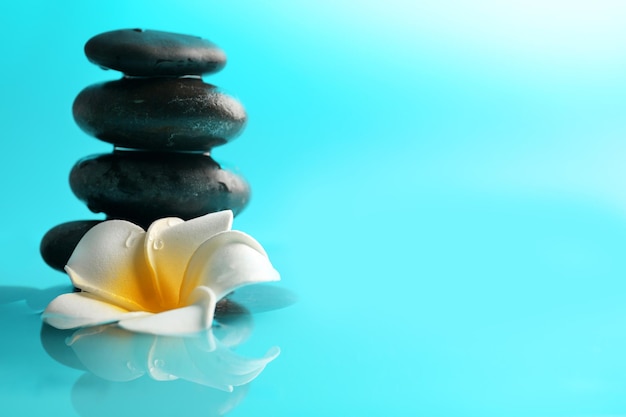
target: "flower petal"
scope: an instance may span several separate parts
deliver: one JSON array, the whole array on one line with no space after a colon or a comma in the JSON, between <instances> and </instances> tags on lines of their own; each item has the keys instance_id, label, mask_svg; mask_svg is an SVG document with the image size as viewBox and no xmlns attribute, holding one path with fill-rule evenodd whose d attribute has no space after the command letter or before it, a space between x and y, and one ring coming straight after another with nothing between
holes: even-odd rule
<instances>
[{"instance_id":1,"label":"flower petal","mask_svg":"<svg viewBox=\"0 0 626 417\"><path fill-rule=\"evenodd\" d=\"M242 286L255 283L280 280L278 272L274 269L261 245L250 236L242 232L236 231L226 231L216 235L202 244L193 255L187 268L180 293L180 304L188 304L193 290L201 285L212 289L218 301L232 291Z\"/></svg>"},{"instance_id":2,"label":"flower petal","mask_svg":"<svg viewBox=\"0 0 626 417\"><path fill-rule=\"evenodd\" d=\"M147 317L120 321L118 325L123 328L130 331L160 335L179 335L196 333L211 327L216 301L215 295L210 289L206 288L198 291L194 291L195 303L185 307L170 310Z\"/></svg>"},{"instance_id":3,"label":"flower petal","mask_svg":"<svg viewBox=\"0 0 626 417\"><path fill-rule=\"evenodd\" d=\"M157 296L162 309L168 309L176 307L177 299L177 291L172 292L168 283L170 278L163 269L159 272L159 264L163 263L157 261L158 250L165 253L175 251L174 245L169 242L165 251L165 243L162 236L164 230L168 229L180 224L184 224L184 221L179 218L172 217L159 219L153 222L147 230L144 242L144 253L148 266L151 270L151 276L155 290ZM172 260L176 263L176 258ZM165 257L162 254L161 258Z\"/></svg>"},{"instance_id":4,"label":"flower petal","mask_svg":"<svg viewBox=\"0 0 626 417\"><path fill-rule=\"evenodd\" d=\"M82 238L69 260L66 269L74 285L84 291L95 294L104 299L129 310L138 310L155 311L159 309L152 282L152 273L144 257L144 242L145 232L138 226L126 221L116 220L110 220L99 224L94 227Z\"/></svg>"},{"instance_id":5,"label":"flower petal","mask_svg":"<svg viewBox=\"0 0 626 417\"><path fill-rule=\"evenodd\" d=\"M221 212L212 213L183 222L180 218L166 218L155 221L148 230L145 245L146 256L153 268L157 281L157 288L164 307L175 307L179 300L179 292L187 265L193 254L200 245L216 234L229 230L232 226L233 214L229 209Z\"/></svg>"},{"instance_id":6,"label":"flower petal","mask_svg":"<svg viewBox=\"0 0 626 417\"><path fill-rule=\"evenodd\" d=\"M110 304L88 293L81 292L64 294L52 300L43 313L42 318L45 322L54 327L60 329L69 329L87 326L92 326L115 322L123 318L142 317L151 314L144 312L130 312L126 309Z\"/></svg>"}]
</instances>

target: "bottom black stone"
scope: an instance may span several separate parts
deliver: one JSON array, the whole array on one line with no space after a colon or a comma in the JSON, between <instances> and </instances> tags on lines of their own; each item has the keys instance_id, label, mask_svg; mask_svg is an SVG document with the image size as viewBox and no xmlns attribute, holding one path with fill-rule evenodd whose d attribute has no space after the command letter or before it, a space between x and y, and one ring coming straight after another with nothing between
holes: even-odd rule
<instances>
[{"instance_id":1,"label":"bottom black stone","mask_svg":"<svg viewBox=\"0 0 626 417\"><path fill-rule=\"evenodd\" d=\"M47 232L42 239L40 246L40 252L42 257L47 264L56 270L63 271L66 264L81 238L93 227L103 221L99 220L82 220L80 221L74 221L61 224L54 227Z\"/></svg>"},{"instance_id":2,"label":"bottom black stone","mask_svg":"<svg viewBox=\"0 0 626 417\"><path fill-rule=\"evenodd\" d=\"M128 220L145 228L154 220L165 217L177 217L187 220L209 213L229 209L236 215L248 204L250 189L246 181L238 175L222 169L210 156L203 154L117 150L113 153L90 156L78 162L73 168L70 175L70 186L77 197L87 204L91 211L105 213L107 218Z\"/></svg>"}]
</instances>

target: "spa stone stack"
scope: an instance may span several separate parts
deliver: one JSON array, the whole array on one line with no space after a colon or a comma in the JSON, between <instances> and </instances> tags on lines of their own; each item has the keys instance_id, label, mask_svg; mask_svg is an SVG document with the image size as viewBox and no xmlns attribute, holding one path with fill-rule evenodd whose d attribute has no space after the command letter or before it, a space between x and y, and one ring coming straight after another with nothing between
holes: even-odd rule
<instances>
[{"instance_id":1,"label":"spa stone stack","mask_svg":"<svg viewBox=\"0 0 626 417\"><path fill-rule=\"evenodd\" d=\"M201 38L159 31L128 29L104 33L91 38L85 46L85 53L91 62L103 68L120 71L125 75L122 79L89 86L79 93L73 105L74 120L84 132L115 146L112 153L91 156L78 161L70 173L70 185L73 192L92 212L104 212L108 219L125 219L146 228L156 219L164 217L179 217L185 220L225 209L231 209L236 216L246 205L251 191L244 178L223 169L208 154L213 147L227 143L242 131L246 122L245 110L237 100L221 92L217 87L203 82L201 76L222 70L226 62L225 54L214 44ZM62 270L78 242L86 232L101 220L81 220L61 224L49 230L42 240L40 249L43 259L53 268Z\"/></svg>"}]
</instances>

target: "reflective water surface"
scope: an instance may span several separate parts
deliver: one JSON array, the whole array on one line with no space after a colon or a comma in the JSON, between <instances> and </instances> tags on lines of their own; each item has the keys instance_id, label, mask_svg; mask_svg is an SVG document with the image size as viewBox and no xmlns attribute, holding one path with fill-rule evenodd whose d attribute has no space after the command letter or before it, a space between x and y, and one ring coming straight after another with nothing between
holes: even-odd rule
<instances>
[{"instance_id":1,"label":"reflective water surface","mask_svg":"<svg viewBox=\"0 0 626 417\"><path fill-rule=\"evenodd\" d=\"M109 0L102 2L2 2L3 62L0 79L3 143L0 159L2 191L0 245L0 416L106 416L213 415L246 416L613 417L626 415L626 105L626 5L619 0L419 1L277 0L273 1ZM229 56L224 70L205 79L241 100L250 118L241 137L211 152L211 158L251 182L251 204L235 219L233 228L251 234L265 247L282 280L255 293L235 293L239 314L224 316L220 325L198 338L184 339L135 336L109 326L75 333L42 328L39 313L54 295L69 290L67 277L45 266L38 254L39 239L55 224L80 219L100 219L72 195L67 176L77 160L91 154L112 152L110 145L84 135L71 118L73 98L86 86L120 77L88 62L81 49L88 38L103 31L139 27L186 33L211 39Z\"/></svg>"},{"instance_id":2,"label":"reflective water surface","mask_svg":"<svg viewBox=\"0 0 626 417\"><path fill-rule=\"evenodd\" d=\"M7 408L35 416L44 407L85 416L145 412L166 416L174 408L190 415L217 415L230 409L229 415L292 415L303 411L304 415L380 415L389 409L395 415L418 414L496 416L500 415L601 416L625 413L626 375L626 332L623 276L626 271L621 248L626 240L626 227L620 216L613 216L602 209L550 202L500 198L470 201L443 199L424 203L420 209L419 236L409 245L397 246L405 230L397 228L384 231L385 240L347 243L299 240L297 244L328 260L348 256L350 263L334 263L336 271L323 275L325 264L312 264L293 277L287 264L284 282L239 295L237 314L222 316L220 325L196 338L164 338L129 334L110 326L75 332L43 328L36 310L66 286L41 290L4 286L0 317L8 341L1 346L2 374L8 384L2 394ZM281 266L286 256L304 265L309 252L274 246L275 262ZM315 240L316 232L311 229L305 234ZM294 285L295 278L307 276L306 280Z\"/></svg>"},{"instance_id":3,"label":"reflective water surface","mask_svg":"<svg viewBox=\"0 0 626 417\"><path fill-rule=\"evenodd\" d=\"M6 331L15 335L10 344L15 350L11 349L3 357L6 361L4 380L40 378L37 396L41 402L33 409L46 409L48 402L56 403L60 392L67 391L67 401L61 401L63 415L69 415L68 404L79 416L133 415L137 413L166 416L183 412L187 415L220 416L232 410L241 402L248 392L248 384L262 372L266 365L278 357L281 350L275 346L270 348L264 356L252 358L239 355L233 350L248 339L253 329L253 319L249 310L230 300L220 304L215 325L205 332L184 337L157 336L130 332L111 324L76 330L60 330L37 322L41 308L56 295L73 289L69 286L59 286L42 290L26 287L2 287L1 314L7 322ZM256 291L245 290L230 298L247 300L257 312L269 308L267 300L253 301L261 296L273 295L272 308L284 307L292 302L294 295L269 286ZM32 334L20 335L20 330L34 331L40 326L40 345L30 346ZM19 415L29 411L27 405L19 401L5 408ZM27 393L18 386L8 386L4 393L14 398ZM26 358L22 349L29 351L30 355ZM74 384L67 384L75 374ZM63 366L58 368L50 359Z\"/></svg>"}]
</instances>

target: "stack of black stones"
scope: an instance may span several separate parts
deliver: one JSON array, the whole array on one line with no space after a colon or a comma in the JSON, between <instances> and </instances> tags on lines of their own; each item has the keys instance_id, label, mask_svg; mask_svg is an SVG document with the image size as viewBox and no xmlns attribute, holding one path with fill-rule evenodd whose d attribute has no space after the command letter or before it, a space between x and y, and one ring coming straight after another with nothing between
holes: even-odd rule
<instances>
[{"instance_id":1,"label":"stack of black stones","mask_svg":"<svg viewBox=\"0 0 626 417\"><path fill-rule=\"evenodd\" d=\"M88 86L78 95L73 106L74 120L84 132L115 146L112 153L91 156L77 162L70 174L70 186L75 195L95 213L105 213L107 219L125 219L146 228L155 220L164 217L179 217L185 220L229 208L236 215L246 206L251 191L244 178L223 169L208 155L212 148L226 143L241 132L246 122L246 114L241 104L212 85L203 82L202 76L222 70L226 62L225 54L214 44L201 38L159 31L128 29L104 33L91 38L85 46L85 53L91 62L103 68L121 71L124 75L122 79ZM81 220L61 224L50 230L41 241L41 256L53 268L62 270L81 237L102 220Z\"/></svg>"}]
</instances>

